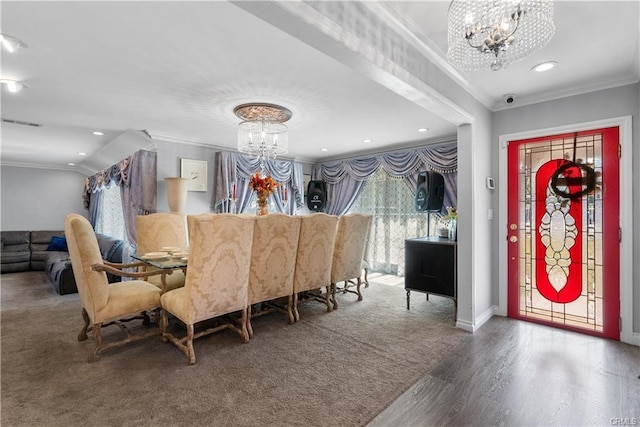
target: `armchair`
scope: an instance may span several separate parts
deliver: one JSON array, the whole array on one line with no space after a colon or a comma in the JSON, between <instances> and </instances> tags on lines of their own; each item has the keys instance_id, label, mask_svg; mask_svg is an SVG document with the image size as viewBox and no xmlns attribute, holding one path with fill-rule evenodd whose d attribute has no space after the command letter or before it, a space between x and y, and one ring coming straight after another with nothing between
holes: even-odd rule
<instances>
[{"instance_id":1,"label":"armchair","mask_svg":"<svg viewBox=\"0 0 640 427\"><path fill-rule=\"evenodd\" d=\"M338 304L335 297L337 293L353 293L358 295L358 301L361 301L363 297L360 289L361 285L362 263L365 253L366 243L371 221L371 215L355 214L340 216L334 250L331 272L331 290L334 309L338 309ZM350 289L350 279L356 279L356 291ZM344 287L338 288L336 284L340 282L344 282Z\"/></svg>"},{"instance_id":2,"label":"armchair","mask_svg":"<svg viewBox=\"0 0 640 427\"><path fill-rule=\"evenodd\" d=\"M262 303L259 310L252 312L248 322L248 330L250 338L253 337L253 329L251 323L251 317L256 317L274 310L278 310L286 313L290 323L294 323L293 306L293 284L301 217L282 214L272 214L256 217L252 248L251 265L249 280L249 307ZM288 298L286 309L277 304L270 302L284 297Z\"/></svg>"},{"instance_id":3,"label":"armchair","mask_svg":"<svg viewBox=\"0 0 640 427\"><path fill-rule=\"evenodd\" d=\"M183 251L186 247L185 217L181 214L169 213L154 213L147 215L141 215L136 217L137 252L141 254L158 251L163 247L180 247ZM183 270L175 270L171 274L161 275L156 275L149 277L148 281L163 290L163 292L184 286L185 280L185 276ZM140 271L155 271L152 267L145 266L140 268ZM163 280L166 284L166 289L163 289Z\"/></svg>"},{"instance_id":4,"label":"armchair","mask_svg":"<svg viewBox=\"0 0 640 427\"><path fill-rule=\"evenodd\" d=\"M133 336L122 322L142 318L144 324L150 323L147 311L158 310L160 303L160 289L145 280L133 280L109 285L106 272L138 279L147 277L148 273L126 273L120 268L136 266L138 264L124 264L106 263L102 258L95 233L87 219L78 214L69 214L65 219L65 231L71 262L83 309L82 313L85 323L78 337L79 342L87 339L87 332L92 331L96 343L87 360L92 363L98 359L100 353L110 348L121 346L127 343L147 338L160 333L158 328ZM102 344L101 327L116 324L127 335L124 339L106 344Z\"/></svg>"},{"instance_id":5,"label":"armchair","mask_svg":"<svg viewBox=\"0 0 640 427\"><path fill-rule=\"evenodd\" d=\"M330 300L331 292L331 268L336 236L338 217L321 213L316 213L302 217L294 280L294 295L293 308L295 321L299 321L298 303L301 295L307 300L314 300L326 305L328 312L332 311L332 304ZM312 291L324 287L325 291L324 295Z\"/></svg>"},{"instance_id":6,"label":"armchair","mask_svg":"<svg viewBox=\"0 0 640 427\"><path fill-rule=\"evenodd\" d=\"M160 322L163 342L170 341L186 355L189 364L195 364L196 358L193 346L193 339L228 328L238 333L244 342L248 342L249 336L247 327L248 305L248 290L252 241L255 221L253 217L243 217L231 214L200 214L187 217L190 234L190 248L187 273L184 287L168 291L161 296L162 309ZM196 323L228 314L240 311L241 317L239 322L229 316L228 321L201 331L195 334L194 327ZM172 314L186 325L187 337L179 338L168 332L168 313Z\"/></svg>"}]
</instances>

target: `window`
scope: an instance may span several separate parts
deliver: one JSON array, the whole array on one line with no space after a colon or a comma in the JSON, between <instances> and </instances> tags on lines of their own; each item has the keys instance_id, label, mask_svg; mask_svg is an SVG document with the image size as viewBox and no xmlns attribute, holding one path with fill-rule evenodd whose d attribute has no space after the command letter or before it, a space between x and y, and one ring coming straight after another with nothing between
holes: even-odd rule
<instances>
[{"instance_id":1,"label":"window","mask_svg":"<svg viewBox=\"0 0 640 427\"><path fill-rule=\"evenodd\" d=\"M373 215L369 245L369 271L404 276L404 241L408 238L427 236L427 222L429 215L424 212L416 212L414 205L414 196L403 179L390 176L380 167L367 181L360 195L350 210L350 213L363 213ZM439 214L432 214L430 232L434 235Z\"/></svg>"},{"instance_id":2,"label":"window","mask_svg":"<svg viewBox=\"0 0 640 427\"><path fill-rule=\"evenodd\" d=\"M101 190L102 194L95 229L96 232L126 241L126 236L120 187L116 185L112 185Z\"/></svg>"}]
</instances>

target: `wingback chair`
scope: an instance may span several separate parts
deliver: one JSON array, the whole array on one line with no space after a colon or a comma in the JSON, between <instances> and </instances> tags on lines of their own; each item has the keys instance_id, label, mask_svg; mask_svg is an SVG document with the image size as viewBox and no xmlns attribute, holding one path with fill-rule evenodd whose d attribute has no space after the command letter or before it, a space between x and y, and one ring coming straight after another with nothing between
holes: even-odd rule
<instances>
[{"instance_id":1,"label":"wingback chair","mask_svg":"<svg viewBox=\"0 0 640 427\"><path fill-rule=\"evenodd\" d=\"M243 217L232 214L202 214L187 216L190 239L190 247L186 279L184 287L168 291L161 296L162 309L161 324L163 342L170 341L186 354L189 364L194 364L196 360L193 344L194 339L227 328L239 333L244 343L250 340L247 329L249 276L251 261L251 252L255 221L255 217ZM239 311L242 317L238 322L229 316L229 321L194 334L194 325L199 322ZM179 339L167 331L168 320L167 313L171 313L186 325L187 336Z\"/></svg>"},{"instance_id":2,"label":"wingback chair","mask_svg":"<svg viewBox=\"0 0 640 427\"><path fill-rule=\"evenodd\" d=\"M332 311L331 294L331 269L337 229L338 217L321 213L302 216L294 279L294 295L293 308L295 320L299 321L298 303L302 294L306 299L318 301L326 305L328 312ZM324 296L311 291L325 288Z\"/></svg>"},{"instance_id":3,"label":"wingback chair","mask_svg":"<svg viewBox=\"0 0 640 427\"><path fill-rule=\"evenodd\" d=\"M186 240L185 219L184 215L173 213L155 213L147 215L136 216L137 253L141 254L158 251L163 247L177 247L182 250L186 249L187 244ZM149 276L148 281L161 288L164 292L184 286L185 280L185 276L183 270L177 270L168 274ZM140 268L145 271L152 271L153 267L146 266Z\"/></svg>"},{"instance_id":4,"label":"wingback chair","mask_svg":"<svg viewBox=\"0 0 640 427\"><path fill-rule=\"evenodd\" d=\"M262 303L260 309L252 311L252 316L256 317L274 310L286 312L290 323L294 323L295 319L292 311L293 303L293 284L301 217L282 214L271 214L256 217L253 240L249 284L249 305L253 306ZM286 309L267 302L288 296ZM249 335L253 338L253 329L249 317Z\"/></svg>"},{"instance_id":5,"label":"wingback chair","mask_svg":"<svg viewBox=\"0 0 640 427\"><path fill-rule=\"evenodd\" d=\"M145 323L150 322L146 311L157 310L160 305L160 291L157 286L142 280L134 280L109 284L105 272L137 278L146 276L140 273L127 273L117 269L116 266L125 267L135 266L137 264L105 264L102 258L97 239L92 227L86 218L78 214L68 214L65 219L65 234L72 266L83 309L82 312L85 324L78 337L79 341L87 340L87 332L91 330L95 339L95 346L89 354L88 362L96 361L102 351L154 335L158 335L160 331L158 328L133 336L121 322L135 318L143 318ZM102 345L101 327L116 323L126 334L126 339Z\"/></svg>"},{"instance_id":6,"label":"wingback chair","mask_svg":"<svg viewBox=\"0 0 640 427\"><path fill-rule=\"evenodd\" d=\"M338 227L332 262L331 275L331 285L332 297L334 309L338 308L336 293L354 293L358 295L358 301L361 301L363 297L360 291L361 284L362 264L365 252L367 238L371 222L371 215L355 214L340 216ZM354 292L350 287L349 280L356 279L356 289ZM344 287L340 288L336 285L340 282L345 282Z\"/></svg>"}]
</instances>

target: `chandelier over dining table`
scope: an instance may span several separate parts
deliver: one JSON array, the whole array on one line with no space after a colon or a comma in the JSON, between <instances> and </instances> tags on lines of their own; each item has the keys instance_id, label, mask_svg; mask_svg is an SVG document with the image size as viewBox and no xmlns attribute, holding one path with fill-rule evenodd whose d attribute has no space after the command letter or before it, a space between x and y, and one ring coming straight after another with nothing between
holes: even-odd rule
<instances>
[{"instance_id":1,"label":"chandelier over dining table","mask_svg":"<svg viewBox=\"0 0 640 427\"><path fill-rule=\"evenodd\" d=\"M555 32L553 0L453 0L450 5L448 15L448 58L450 63L458 69L480 71L491 69L495 71L505 68L511 63L519 61L547 44Z\"/></svg>"},{"instance_id":2,"label":"chandelier over dining table","mask_svg":"<svg viewBox=\"0 0 640 427\"><path fill-rule=\"evenodd\" d=\"M289 120L292 116L291 111L284 107L275 104L263 103L245 103L234 108L234 114L243 121L238 124L238 151L254 156L259 159L261 169L264 169L265 160L273 159L288 152L288 128L283 123Z\"/></svg>"}]
</instances>

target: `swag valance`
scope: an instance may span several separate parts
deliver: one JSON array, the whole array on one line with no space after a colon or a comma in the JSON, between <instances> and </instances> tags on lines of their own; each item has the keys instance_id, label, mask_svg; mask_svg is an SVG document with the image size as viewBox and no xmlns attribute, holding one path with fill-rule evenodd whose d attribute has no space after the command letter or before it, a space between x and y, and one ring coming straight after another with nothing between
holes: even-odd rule
<instances>
[{"instance_id":1,"label":"swag valance","mask_svg":"<svg viewBox=\"0 0 640 427\"><path fill-rule=\"evenodd\" d=\"M235 184L237 204L236 209L237 213L245 211L251 200L252 192L249 188L250 176L260 169L260 160L239 153L227 151L216 152L216 162L215 183L211 207L220 212L232 212L231 200L233 196L233 189ZM304 185L302 165L296 162L280 160L265 160L265 169L281 186L272 194L278 211L294 215L296 207L302 206L303 200L303 189ZM286 203L284 199L284 188L288 189L288 197Z\"/></svg>"},{"instance_id":2,"label":"swag valance","mask_svg":"<svg viewBox=\"0 0 640 427\"><path fill-rule=\"evenodd\" d=\"M326 162L314 165L312 169L312 179L325 181L327 185L328 198L326 212L330 214L341 215L346 213L353 204L362 190L365 181L381 167L388 175L404 179L411 191L415 194L419 171L432 170L443 174L445 178L445 206L455 206L457 198L457 144L453 142L444 144L391 152L351 159Z\"/></svg>"}]
</instances>

